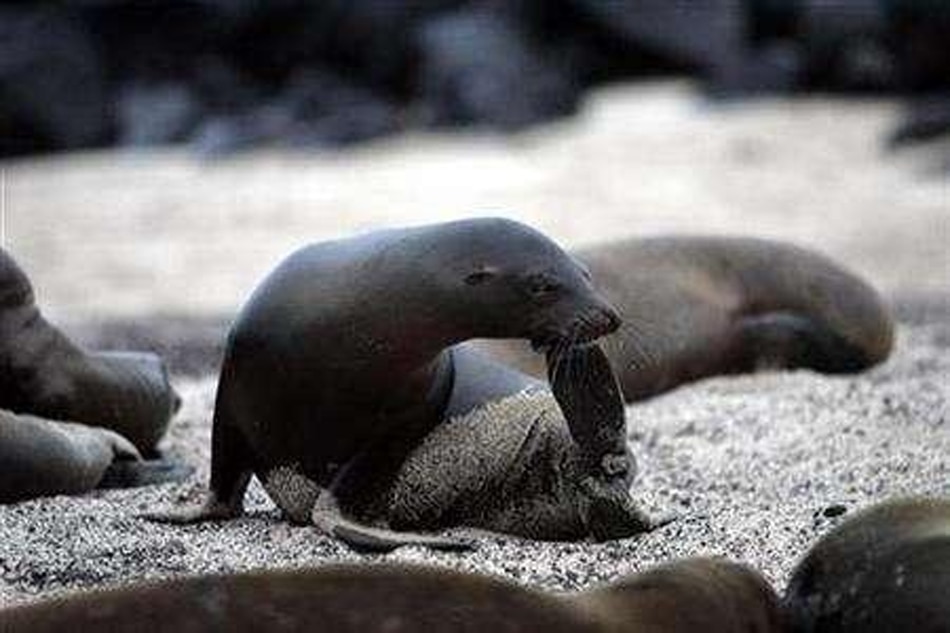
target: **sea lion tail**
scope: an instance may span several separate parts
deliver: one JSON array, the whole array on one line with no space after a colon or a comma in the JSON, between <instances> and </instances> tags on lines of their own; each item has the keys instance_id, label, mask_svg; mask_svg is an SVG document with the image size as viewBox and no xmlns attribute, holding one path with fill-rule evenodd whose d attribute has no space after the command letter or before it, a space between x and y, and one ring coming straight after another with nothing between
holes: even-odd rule
<instances>
[{"instance_id":1,"label":"sea lion tail","mask_svg":"<svg viewBox=\"0 0 950 633\"><path fill-rule=\"evenodd\" d=\"M469 551L476 548L473 542L453 538L402 532L362 525L344 516L333 494L327 490L322 490L314 506L311 517L315 526L328 535L339 539L356 551L373 552L388 552L404 546L419 546L442 551Z\"/></svg>"}]
</instances>

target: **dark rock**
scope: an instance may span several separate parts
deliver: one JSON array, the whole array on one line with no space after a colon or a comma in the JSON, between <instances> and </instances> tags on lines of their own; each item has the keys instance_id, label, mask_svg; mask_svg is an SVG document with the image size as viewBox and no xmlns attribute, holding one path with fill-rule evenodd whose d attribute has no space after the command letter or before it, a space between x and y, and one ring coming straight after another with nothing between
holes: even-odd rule
<instances>
[{"instance_id":1,"label":"dark rock","mask_svg":"<svg viewBox=\"0 0 950 633\"><path fill-rule=\"evenodd\" d=\"M104 71L94 42L81 22L68 12L18 5L0 7L0 156L39 150L83 147L101 143L109 137L111 126L108 110L108 96Z\"/></svg>"},{"instance_id":2,"label":"dark rock","mask_svg":"<svg viewBox=\"0 0 950 633\"><path fill-rule=\"evenodd\" d=\"M581 87L576 76L545 48L535 42L505 15L490 10L471 10L429 18L419 29L419 93L431 115L431 123L438 125L461 124L483 124L502 129L516 129L575 111L579 99Z\"/></svg>"},{"instance_id":3,"label":"dark rock","mask_svg":"<svg viewBox=\"0 0 950 633\"><path fill-rule=\"evenodd\" d=\"M238 114L217 116L206 119L196 130L190 140L192 146L202 158L219 158L250 149L254 147L272 142L286 126L287 122L283 114L265 107Z\"/></svg>"},{"instance_id":4,"label":"dark rock","mask_svg":"<svg viewBox=\"0 0 950 633\"><path fill-rule=\"evenodd\" d=\"M820 0L806 0L802 5L799 26L804 49L807 53L806 80L813 85L832 87L842 90L883 90L895 84L895 59L888 47L887 36L888 22L885 3L880 0L851 0L847 3L831 3Z\"/></svg>"},{"instance_id":5,"label":"dark rock","mask_svg":"<svg viewBox=\"0 0 950 633\"><path fill-rule=\"evenodd\" d=\"M24 0L0 6L0 156L87 147L115 142L136 145L191 140L204 155L219 155L263 144L323 147L361 142L414 125L483 125L509 131L574 112L587 88L600 82L660 73L686 73L701 76L712 95L739 98L754 94L805 90L890 91L912 95L950 91L950 3L939 0L487 0L178 0L169 3L140 0ZM944 133L944 120L916 107L895 140Z\"/></svg>"},{"instance_id":6,"label":"dark rock","mask_svg":"<svg viewBox=\"0 0 950 633\"><path fill-rule=\"evenodd\" d=\"M950 92L912 100L905 110L901 121L889 137L889 144L895 147L929 140L942 136L950 134Z\"/></svg>"},{"instance_id":7,"label":"dark rock","mask_svg":"<svg viewBox=\"0 0 950 633\"><path fill-rule=\"evenodd\" d=\"M293 75L276 103L291 114L291 124L283 135L285 144L300 147L337 147L368 140L394 132L401 127L401 118L398 106L365 86L346 80L341 76L328 70L313 67L301 69Z\"/></svg>"},{"instance_id":8,"label":"dark rock","mask_svg":"<svg viewBox=\"0 0 950 633\"><path fill-rule=\"evenodd\" d=\"M180 82L172 82L149 84L135 82L122 88L118 97L118 139L121 144L139 146L171 143L185 140L203 115L203 108L197 97L186 83Z\"/></svg>"},{"instance_id":9,"label":"dark rock","mask_svg":"<svg viewBox=\"0 0 950 633\"><path fill-rule=\"evenodd\" d=\"M280 92L262 105L237 114L224 114L209 120L199 128L192 140L201 155L208 156L223 156L263 144L305 148L342 146L368 140L394 132L401 126L401 118L397 107L366 88L348 81L330 71L314 68L304 68L294 74Z\"/></svg>"},{"instance_id":10,"label":"dark rock","mask_svg":"<svg viewBox=\"0 0 950 633\"><path fill-rule=\"evenodd\" d=\"M841 516L847 512L847 506L840 504L835 504L826 507L823 509L822 514L825 518L835 518Z\"/></svg>"},{"instance_id":11,"label":"dark rock","mask_svg":"<svg viewBox=\"0 0 950 633\"><path fill-rule=\"evenodd\" d=\"M666 60L673 67L697 70L714 75L724 66L732 65L744 46L743 36L746 30L746 17L740 0L689 0L673 2L666 0L570 0L579 10L595 19L600 27L612 33L626 44L629 52L646 51Z\"/></svg>"}]
</instances>

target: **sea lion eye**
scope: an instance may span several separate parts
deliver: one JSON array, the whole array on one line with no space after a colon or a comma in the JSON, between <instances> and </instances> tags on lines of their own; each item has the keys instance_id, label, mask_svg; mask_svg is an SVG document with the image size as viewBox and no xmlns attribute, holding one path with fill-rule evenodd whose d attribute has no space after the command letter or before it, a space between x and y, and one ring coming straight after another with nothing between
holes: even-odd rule
<instances>
[{"instance_id":1,"label":"sea lion eye","mask_svg":"<svg viewBox=\"0 0 950 633\"><path fill-rule=\"evenodd\" d=\"M467 285L475 286L481 284L490 280L496 276L496 270L489 267L485 267L472 272L467 275L464 280Z\"/></svg>"},{"instance_id":2,"label":"sea lion eye","mask_svg":"<svg viewBox=\"0 0 950 633\"><path fill-rule=\"evenodd\" d=\"M529 281L528 290L532 297L537 299L544 298L549 298L555 296L561 289L561 284L556 280L544 275L532 276Z\"/></svg>"}]
</instances>

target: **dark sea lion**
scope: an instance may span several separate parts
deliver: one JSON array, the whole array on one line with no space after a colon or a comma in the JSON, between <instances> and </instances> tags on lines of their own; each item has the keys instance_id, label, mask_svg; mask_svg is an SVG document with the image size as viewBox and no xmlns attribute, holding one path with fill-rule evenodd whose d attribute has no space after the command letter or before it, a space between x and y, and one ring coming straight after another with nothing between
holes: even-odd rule
<instances>
[{"instance_id":1,"label":"dark sea lion","mask_svg":"<svg viewBox=\"0 0 950 633\"><path fill-rule=\"evenodd\" d=\"M590 269L596 289L618 310L624 323L601 342L617 374L627 402L641 400L703 377L751 371L760 368L808 368L827 373L858 372L886 359L892 347L894 325L888 309L873 287L829 258L809 250L784 243L759 239L710 237L667 237L625 240L591 247L572 253ZM479 341L476 347L503 362L535 376L544 376L543 359L520 341Z\"/></svg>"},{"instance_id":2,"label":"dark sea lion","mask_svg":"<svg viewBox=\"0 0 950 633\"><path fill-rule=\"evenodd\" d=\"M103 428L15 414L0 409L0 503L10 503L52 494L77 494L96 488L102 481L110 465L119 460L140 460L141 456L135 447L121 435Z\"/></svg>"},{"instance_id":3,"label":"dark sea lion","mask_svg":"<svg viewBox=\"0 0 950 633\"><path fill-rule=\"evenodd\" d=\"M785 596L785 606L789 616L789 633L891 633L897 631L912 631L916 633L945 633L950 630L950 501L943 499L911 499L887 502L868 509L847 520L824 537L807 554L794 571Z\"/></svg>"},{"instance_id":4,"label":"dark sea lion","mask_svg":"<svg viewBox=\"0 0 950 633\"><path fill-rule=\"evenodd\" d=\"M587 271L549 239L525 225L502 219L477 219L415 228L390 230L309 246L290 256L259 286L233 325L223 364L214 415L210 498L204 507L151 517L178 523L238 516L249 477L255 473L277 504L292 521L310 522L357 547L386 549L405 544L456 547L456 540L378 530L365 524L411 531L466 525L543 538L630 535L648 528L648 522L633 506L626 487L632 472L625 450L622 400L607 360L591 341L619 327L613 308L593 291ZM554 397L577 391L561 410L543 383L492 362L460 343L475 337L522 337L547 350L553 368L561 367Z\"/></svg>"},{"instance_id":5,"label":"dark sea lion","mask_svg":"<svg viewBox=\"0 0 950 633\"><path fill-rule=\"evenodd\" d=\"M155 354L130 352L86 352L43 318L35 302L32 286L27 277L8 253L0 250L0 362L5 369L0 378L0 406L18 413L22 412L53 419L94 424L120 433L144 453L152 452L162 435L179 403L178 396L171 387L163 363Z\"/></svg>"},{"instance_id":6,"label":"dark sea lion","mask_svg":"<svg viewBox=\"0 0 950 633\"><path fill-rule=\"evenodd\" d=\"M43 494L78 492L94 487L105 476L115 457L129 460L152 454L180 400L170 385L162 361L154 354L126 352L86 352L43 318L36 304L29 279L7 252L0 251L0 438L0 479L4 479L0 501L16 500ZM169 465L157 462L135 466L126 465L113 472L112 485L121 485L125 476L151 478L163 472L172 477L182 473Z\"/></svg>"},{"instance_id":7,"label":"dark sea lion","mask_svg":"<svg viewBox=\"0 0 950 633\"><path fill-rule=\"evenodd\" d=\"M56 631L128 631L184 633L213 631L254 632L274 631L391 632L409 631L444 632L661 633L780 633L778 599L762 577L741 565L710 559L691 559L669 564L581 593L562 595L539 591L487 576L409 565L333 566L307 570L265 571L227 576L195 577L67 596L0 612L0 629L6 633L42 633Z\"/></svg>"}]
</instances>

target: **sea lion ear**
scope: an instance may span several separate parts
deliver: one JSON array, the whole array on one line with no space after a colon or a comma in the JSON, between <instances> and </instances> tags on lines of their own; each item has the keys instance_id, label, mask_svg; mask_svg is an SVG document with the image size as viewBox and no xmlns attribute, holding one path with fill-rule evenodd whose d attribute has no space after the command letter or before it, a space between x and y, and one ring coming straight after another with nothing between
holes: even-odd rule
<instances>
[{"instance_id":1,"label":"sea lion ear","mask_svg":"<svg viewBox=\"0 0 950 633\"><path fill-rule=\"evenodd\" d=\"M464 280L467 285L475 286L491 280L498 275L498 269L492 266L487 266L483 265L478 267L467 275Z\"/></svg>"}]
</instances>

